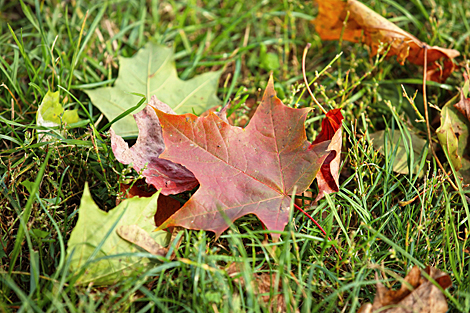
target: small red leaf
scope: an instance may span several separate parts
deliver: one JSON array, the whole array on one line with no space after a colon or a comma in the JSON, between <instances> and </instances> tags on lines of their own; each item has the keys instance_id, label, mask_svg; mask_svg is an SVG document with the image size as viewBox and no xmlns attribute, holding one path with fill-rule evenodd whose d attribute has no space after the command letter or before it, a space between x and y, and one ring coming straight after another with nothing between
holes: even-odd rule
<instances>
[{"instance_id":1,"label":"small red leaf","mask_svg":"<svg viewBox=\"0 0 470 313\"><path fill-rule=\"evenodd\" d=\"M322 122L322 129L320 133L317 137L313 142L312 145L328 140L331 140L337 131L341 128L343 117L340 109L333 109L328 112Z\"/></svg>"},{"instance_id":2,"label":"small red leaf","mask_svg":"<svg viewBox=\"0 0 470 313\"><path fill-rule=\"evenodd\" d=\"M316 176L319 190L319 192L315 200L315 202L323 198L325 193L329 194L335 192L339 191L339 174L340 158L342 143L342 135L341 126L343 117L340 109L333 109L328 112L322 122L322 129L320 133L312 144L312 145L323 142L327 140L331 140L327 150L331 152L330 153L325 161L322 165L320 170Z\"/></svg>"}]
</instances>

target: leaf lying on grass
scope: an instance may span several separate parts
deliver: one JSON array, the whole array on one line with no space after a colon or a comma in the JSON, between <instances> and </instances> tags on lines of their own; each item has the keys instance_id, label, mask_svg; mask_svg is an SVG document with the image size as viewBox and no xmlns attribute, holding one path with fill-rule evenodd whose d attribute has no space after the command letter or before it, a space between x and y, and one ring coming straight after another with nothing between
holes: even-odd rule
<instances>
[{"instance_id":1,"label":"leaf lying on grass","mask_svg":"<svg viewBox=\"0 0 470 313\"><path fill-rule=\"evenodd\" d=\"M319 192L314 202L316 202L325 196L323 195L339 191L339 171L341 155L342 139L342 130L341 128L343 117L340 109L335 109L328 111L325 118L322 122L322 130L312 144L313 145L329 140L331 141L327 149L330 153L327 158L323 163L320 170L316 176L318 185Z\"/></svg>"},{"instance_id":2,"label":"leaf lying on grass","mask_svg":"<svg viewBox=\"0 0 470 313\"><path fill-rule=\"evenodd\" d=\"M460 170L462 166L462 160L461 153L459 153L459 138L462 134L460 131L460 127L457 127L455 131L454 126L458 126L457 122L459 121L458 113L451 105L446 104L441 111L441 125L436 131L437 136L442 146L446 148L448 152L451 161L456 171ZM468 133L467 135L464 137L468 137Z\"/></svg>"},{"instance_id":3,"label":"leaf lying on grass","mask_svg":"<svg viewBox=\"0 0 470 313\"><path fill-rule=\"evenodd\" d=\"M140 112L134 115L139 131L139 135L136 144L130 148L126 142L111 129L110 131L111 139L111 146L117 160L124 164L133 164L133 168L139 173L143 170L141 174L145 177L148 184L152 185L157 189L161 189L164 195L175 194L190 190L198 185L198 181L190 171L181 165L159 157L165 148L160 123L154 110L149 105ZM155 96L152 96L149 104L158 109L170 114L174 114L173 110L167 105L158 100Z\"/></svg>"},{"instance_id":4,"label":"leaf lying on grass","mask_svg":"<svg viewBox=\"0 0 470 313\"><path fill-rule=\"evenodd\" d=\"M401 174L408 175L409 173L408 158L408 149L411 147L413 155L414 163L411 167L414 174L418 174L421 178L424 175L423 171L418 173L419 167L418 161L420 162L423 150L426 145L426 141L412 132L410 132L411 140L405 143L402 135L399 130L389 131L383 130L370 134L374 148L383 155L385 154L385 139L387 134L388 141L387 148L389 152L391 151L390 155L395 154L395 158L393 164L393 171Z\"/></svg>"},{"instance_id":5,"label":"leaf lying on grass","mask_svg":"<svg viewBox=\"0 0 470 313\"><path fill-rule=\"evenodd\" d=\"M129 225L136 225L145 232L158 244L163 247L167 245L169 240L168 232L162 231L152 232L155 228L154 216L157 210L158 193L149 198L134 198L125 200L109 212L101 211L93 200L87 184L85 186L78 213L78 222L72 232L68 243L67 254L71 258L70 267L73 272L84 270L83 274L77 279L76 284L85 284L91 282L98 285L114 283L139 269L144 269L152 266L150 259L132 256L132 253L141 251L134 245L118 236L116 231L119 227ZM96 260L104 257L110 257L97 261ZM112 256L120 253L118 257Z\"/></svg>"},{"instance_id":6,"label":"leaf lying on grass","mask_svg":"<svg viewBox=\"0 0 470 313\"><path fill-rule=\"evenodd\" d=\"M371 313L375 312L392 313L404 313L408 312L425 313L443 313L447 311L448 307L445 296L439 288L425 278L418 266L414 266L410 271L405 278L399 290L389 290L379 282L377 284L377 292L373 304L368 303L363 305L357 313ZM446 289L452 285L451 279L449 275L433 267L428 266L424 271L439 284L442 289Z\"/></svg>"},{"instance_id":7,"label":"leaf lying on grass","mask_svg":"<svg viewBox=\"0 0 470 313\"><path fill-rule=\"evenodd\" d=\"M177 75L173 59L173 49L153 43L147 43L144 48L140 50L131 58L119 57L120 68L118 77L113 87L105 87L92 90L85 90L94 105L111 121L125 111L135 105L139 101L138 97L129 93L143 93L149 100L151 95L155 95L162 101L169 105L173 110L179 114L190 112L200 114L209 108L219 104L220 100L215 96L221 71L205 73L186 81L181 80ZM139 133L136 124L131 116L127 116L113 125L114 132L121 136L135 136Z\"/></svg>"},{"instance_id":8,"label":"leaf lying on grass","mask_svg":"<svg viewBox=\"0 0 470 313\"><path fill-rule=\"evenodd\" d=\"M428 78L437 81L444 81L451 73L454 69L454 65L452 61L444 62L444 68L435 62L442 58L447 60L452 59L460 55L459 51L452 49L447 49L435 46L431 47L389 21L360 2L355 0L330 0L326 1L322 0L316 0L319 6L319 16L314 20L315 28L322 40L337 40L341 38L348 41L364 43L371 47L371 52L374 56L379 50L380 43L386 43L390 44L389 56L396 55L399 62L403 65L406 59L412 63L423 66L425 61L425 53L427 50ZM347 16L347 23L344 27L344 22Z\"/></svg>"},{"instance_id":9,"label":"leaf lying on grass","mask_svg":"<svg viewBox=\"0 0 470 313\"><path fill-rule=\"evenodd\" d=\"M470 121L465 118L452 104L452 99L441 109L441 126L436 130L437 136L442 147L444 147L447 151L450 159L458 175L462 177L466 183L470 183L470 145L469 143Z\"/></svg>"},{"instance_id":10,"label":"leaf lying on grass","mask_svg":"<svg viewBox=\"0 0 470 313\"><path fill-rule=\"evenodd\" d=\"M37 126L52 127L60 126L61 122L67 124L77 123L79 120L79 118L77 110L68 110L64 111L63 107L59 100L59 91L55 92L48 91L44 97L38 109L36 117L36 122ZM53 139L53 136L47 136L43 133L47 132L47 130L38 130L38 141L49 141Z\"/></svg>"},{"instance_id":11,"label":"leaf lying on grass","mask_svg":"<svg viewBox=\"0 0 470 313\"><path fill-rule=\"evenodd\" d=\"M180 226L192 229L201 229L213 231L218 236L229 227L227 220L233 221L247 214L255 214L269 230L283 230L288 221L291 197L294 190L299 194L309 187L329 153L327 149L330 144L329 140L312 146L307 140L304 123L309 109L295 109L285 106L276 96L272 77L271 77L260 105L246 128L233 127L214 113L204 117L198 117L192 114L178 115L167 114L156 109L162 128L166 148L161 157L183 164L194 173L201 185L199 189L183 207L158 228L160 229L170 226ZM272 234L276 239L280 234Z\"/></svg>"}]
</instances>

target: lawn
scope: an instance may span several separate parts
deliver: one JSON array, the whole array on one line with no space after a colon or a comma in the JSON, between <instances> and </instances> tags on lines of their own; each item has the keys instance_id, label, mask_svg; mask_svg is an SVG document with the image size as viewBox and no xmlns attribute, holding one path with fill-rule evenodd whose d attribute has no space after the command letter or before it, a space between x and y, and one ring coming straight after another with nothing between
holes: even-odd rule
<instances>
[{"instance_id":1,"label":"lawn","mask_svg":"<svg viewBox=\"0 0 470 313\"><path fill-rule=\"evenodd\" d=\"M319 14L315 1L171 1L143 0L115 1L0 0L0 288L0 312L356 312L365 302L374 302L377 281L395 290L413 266L432 266L448 274L453 284L444 292L450 312L470 312L470 254L469 231L470 181L458 177L450 154L440 144L436 134L445 103L455 103L465 82L464 74L470 47L470 2L463 0L363 0L367 6L429 45L455 49L461 53L454 61L458 66L445 82L423 82L424 67L407 62L402 67L395 57L372 56L367 45L339 40L322 40L311 21ZM126 272L111 283L80 280L87 267L97 263L96 254L77 272L67 251L71 235L78 222L80 205L93 203L84 193L86 183L97 207L109 213L125 195L124 184L139 184L143 173L117 161L111 145L110 119L92 94L99 88L126 86L121 96L129 108L148 102L151 95L132 89L141 66L127 67L123 65L149 46L159 46L173 59L178 76L182 81L220 75L209 94L217 111L229 103L229 122L244 127L259 103L272 73L277 96L290 108L310 108L304 127L310 143L319 135L324 116L305 88L302 67L304 48L311 43L305 59L305 73L313 93L326 110L340 108L343 115L339 190L313 203L319 190L316 182L294 200L320 224L327 236L303 213L290 209L289 223L273 237L254 214L244 215L218 237L212 231L180 229L167 254L157 256L141 251L106 258L132 257L149 259L150 265ZM79 119L67 124L62 114L56 127L38 124L38 109L50 92L56 92L65 110L76 110ZM116 130L132 145L138 136L123 131L132 121L131 112L117 116ZM196 188L171 196L183 205L196 192ZM178 95L173 86L184 82L176 81L167 87L167 98ZM379 134L397 139L379 144ZM429 105L428 125L423 119L425 103ZM201 115L206 109L191 108L186 111ZM45 140L38 140L44 133L49 132ZM469 136L467 127L460 136Z\"/></svg>"}]
</instances>

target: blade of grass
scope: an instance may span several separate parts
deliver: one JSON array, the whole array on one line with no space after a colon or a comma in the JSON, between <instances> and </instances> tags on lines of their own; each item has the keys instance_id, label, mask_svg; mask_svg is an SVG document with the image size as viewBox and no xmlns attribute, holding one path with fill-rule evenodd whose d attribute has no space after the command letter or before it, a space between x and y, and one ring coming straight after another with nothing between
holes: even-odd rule
<instances>
[{"instance_id":1,"label":"blade of grass","mask_svg":"<svg viewBox=\"0 0 470 313\"><path fill-rule=\"evenodd\" d=\"M38 191L44 175L46 167L52 151L52 149L49 149L43 162L40 168L32 189L32 193L30 195L23 211L21 218L25 226L29 220L33 203L35 202L35 196ZM14 268L15 263L18 256L19 255L24 238L26 230L22 223L20 224L16 238L13 250L10 257L9 274L10 275Z\"/></svg>"}]
</instances>

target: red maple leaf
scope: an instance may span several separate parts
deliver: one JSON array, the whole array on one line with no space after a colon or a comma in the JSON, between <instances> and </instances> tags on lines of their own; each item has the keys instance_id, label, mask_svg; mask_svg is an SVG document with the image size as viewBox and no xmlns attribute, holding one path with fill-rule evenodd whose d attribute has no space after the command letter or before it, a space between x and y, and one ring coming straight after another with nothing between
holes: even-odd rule
<instances>
[{"instance_id":1,"label":"red maple leaf","mask_svg":"<svg viewBox=\"0 0 470 313\"><path fill-rule=\"evenodd\" d=\"M192 114L172 115L156 110L162 128L166 148L160 157L183 165L193 173L200 183L200 187L184 206L158 228L162 229L171 226L180 226L191 229L201 229L213 231L218 236L229 227L228 221L233 221L247 214L255 214L269 230L283 230L288 221L291 200L290 196L294 193L300 194L309 187L329 153L327 149L330 141L324 141L318 144L312 145L307 141L304 124L309 108L296 109L285 106L276 96L271 77L260 105L246 128L234 127L213 113L203 117L198 117ZM274 238L280 234L272 234Z\"/></svg>"},{"instance_id":2,"label":"red maple leaf","mask_svg":"<svg viewBox=\"0 0 470 313\"><path fill-rule=\"evenodd\" d=\"M340 156L342 144L342 135L341 128L343 117L340 109L333 109L328 112L322 122L322 130L312 144L313 145L329 140L331 140L327 150L331 151L327 158L323 163L320 171L317 175L317 180L319 192L315 200L315 202L323 198L325 193L328 194L339 191L339 176Z\"/></svg>"}]
</instances>

